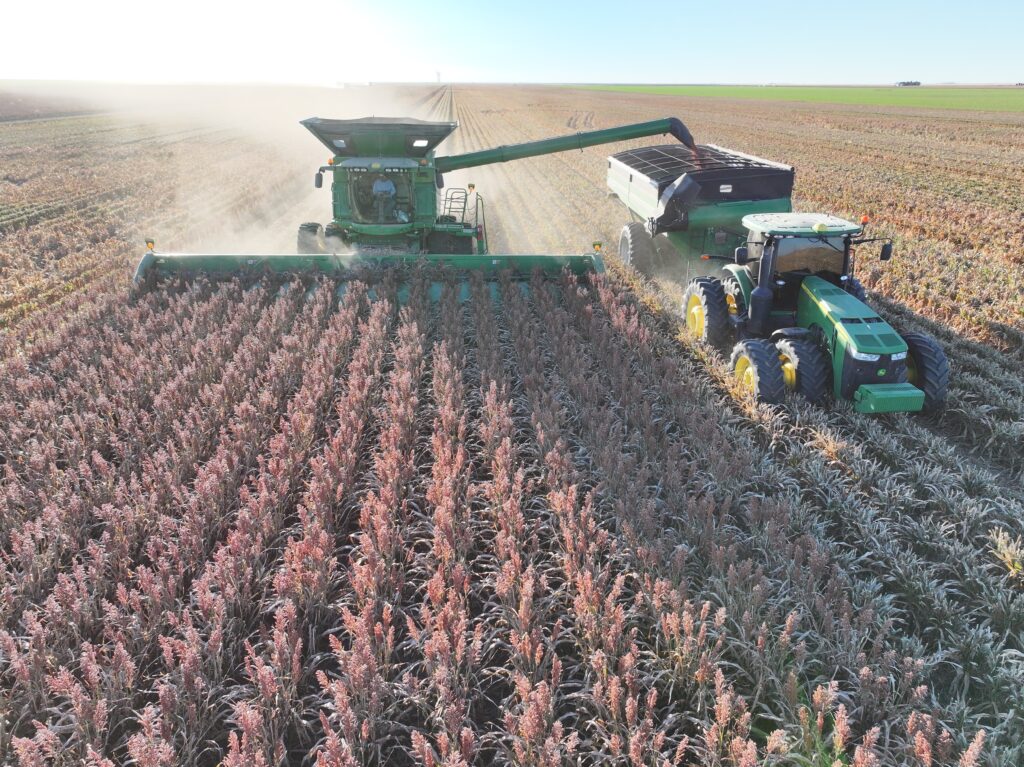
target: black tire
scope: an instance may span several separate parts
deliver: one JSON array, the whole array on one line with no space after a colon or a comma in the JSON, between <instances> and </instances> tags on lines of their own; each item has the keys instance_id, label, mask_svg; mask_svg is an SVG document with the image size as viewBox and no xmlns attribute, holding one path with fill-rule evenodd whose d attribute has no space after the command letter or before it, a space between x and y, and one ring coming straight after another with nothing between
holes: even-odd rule
<instances>
[{"instance_id":1,"label":"black tire","mask_svg":"<svg viewBox=\"0 0 1024 767\"><path fill-rule=\"evenodd\" d=\"M728 313L733 318L738 320L744 318L747 310L742 289L738 280L732 276L723 278L722 283L724 293L726 300Z\"/></svg>"},{"instance_id":2,"label":"black tire","mask_svg":"<svg viewBox=\"0 0 1024 767\"><path fill-rule=\"evenodd\" d=\"M342 253L347 252L348 247L344 237L344 230L332 222L326 226L324 231L325 243L325 252L336 253Z\"/></svg>"},{"instance_id":3,"label":"black tire","mask_svg":"<svg viewBox=\"0 0 1024 767\"><path fill-rule=\"evenodd\" d=\"M861 282L855 278L852 278L847 281L846 289L848 293L862 302L867 304L867 294L866 290Z\"/></svg>"},{"instance_id":4,"label":"black tire","mask_svg":"<svg viewBox=\"0 0 1024 767\"><path fill-rule=\"evenodd\" d=\"M922 333L908 332L903 337L908 346L907 368L908 374L907 380L925 392L925 399L922 412L933 413L941 411L945 406L948 394L949 366L947 358L942 348L932 337Z\"/></svg>"},{"instance_id":5,"label":"black tire","mask_svg":"<svg viewBox=\"0 0 1024 767\"><path fill-rule=\"evenodd\" d=\"M813 404L819 404L825 401L831 391L832 376L831 361L826 352L810 338L800 338L790 339L784 338L776 341L776 348L780 356L780 360L783 370L783 377L787 387L801 395ZM790 388L786 373L786 364L792 365L794 376Z\"/></svg>"},{"instance_id":6,"label":"black tire","mask_svg":"<svg viewBox=\"0 0 1024 767\"><path fill-rule=\"evenodd\" d=\"M682 315L688 331L693 338L704 342L721 351L727 350L735 340L722 284L717 279L710 277L700 277L691 281L685 291L682 303ZM697 321L695 312L698 306L702 321Z\"/></svg>"},{"instance_id":7,"label":"black tire","mask_svg":"<svg viewBox=\"0 0 1024 767\"><path fill-rule=\"evenodd\" d=\"M769 404L779 404L784 401L786 390L782 368L776 346L769 341L762 339L749 339L736 344L731 355L730 366L737 378L745 383L745 388L753 394L756 401Z\"/></svg>"},{"instance_id":8,"label":"black tire","mask_svg":"<svg viewBox=\"0 0 1024 767\"><path fill-rule=\"evenodd\" d=\"M317 254L325 252L324 235L324 228L320 223L314 222L308 222L300 225L298 229L297 238L297 252L300 254Z\"/></svg>"},{"instance_id":9,"label":"black tire","mask_svg":"<svg viewBox=\"0 0 1024 767\"><path fill-rule=\"evenodd\" d=\"M658 257L654 242L642 224L634 222L624 226L620 234L619 247L619 256L623 263L631 266L641 272L649 272L656 264Z\"/></svg>"}]
</instances>

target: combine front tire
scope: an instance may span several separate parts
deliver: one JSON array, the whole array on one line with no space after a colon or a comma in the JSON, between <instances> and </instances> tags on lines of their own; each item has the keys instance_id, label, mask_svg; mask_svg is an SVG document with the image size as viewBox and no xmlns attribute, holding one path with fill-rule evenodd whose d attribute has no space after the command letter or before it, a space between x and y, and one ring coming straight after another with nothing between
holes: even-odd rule
<instances>
[{"instance_id":1,"label":"combine front tire","mask_svg":"<svg viewBox=\"0 0 1024 767\"><path fill-rule=\"evenodd\" d=\"M906 359L907 381L925 392L925 399L922 412L933 413L940 411L944 408L948 394L949 364L943 349L932 337L922 333L908 332L903 337L908 346L908 354Z\"/></svg>"},{"instance_id":2,"label":"combine front tire","mask_svg":"<svg viewBox=\"0 0 1024 767\"><path fill-rule=\"evenodd\" d=\"M784 383L788 390L795 391L814 404L821 404L828 397L831 381L831 367L829 358L825 351L812 340L804 338L783 338L775 343L782 370Z\"/></svg>"},{"instance_id":3,"label":"combine front tire","mask_svg":"<svg viewBox=\"0 0 1024 767\"><path fill-rule=\"evenodd\" d=\"M645 273L650 272L657 262L658 254L653 240L642 224L634 222L624 226L620 234L619 247L619 256L623 263L630 265L639 271Z\"/></svg>"},{"instance_id":4,"label":"combine front tire","mask_svg":"<svg viewBox=\"0 0 1024 767\"><path fill-rule=\"evenodd\" d=\"M736 344L732 352L731 367L743 390L754 396L757 402L772 404L779 404L784 400L786 389L778 351L770 341L761 339L749 339Z\"/></svg>"},{"instance_id":5,"label":"combine front tire","mask_svg":"<svg viewBox=\"0 0 1024 767\"><path fill-rule=\"evenodd\" d=\"M732 326L729 317L729 313L722 285L717 279L709 277L699 277L690 282L684 294L682 305L683 315L687 329L692 338L705 342L719 350L723 351L727 349L733 338Z\"/></svg>"},{"instance_id":6,"label":"combine front tire","mask_svg":"<svg viewBox=\"0 0 1024 767\"><path fill-rule=\"evenodd\" d=\"M297 252L300 254L315 254L324 253L325 249L324 240L324 230L321 224L314 222L304 223L299 226L297 238Z\"/></svg>"}]
</instances>

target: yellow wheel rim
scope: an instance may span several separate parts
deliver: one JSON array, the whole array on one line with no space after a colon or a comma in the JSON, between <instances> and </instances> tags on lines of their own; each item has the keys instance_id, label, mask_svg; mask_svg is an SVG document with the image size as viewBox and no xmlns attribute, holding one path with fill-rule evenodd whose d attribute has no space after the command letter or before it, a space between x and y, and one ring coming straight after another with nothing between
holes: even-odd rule
<instances>
[{"instance_id":1,"label":"yellow wheel rim","mask_svg":"<svg viewBox=\"0 0 1024 767\"><path fill-rule=\"evenodd\" d=\"M735 374L743 390L751 394L756 394L757 382L756 373L755 369L747 355L743 354L738 359L735 368Z\"/></svg>"},{"instance_id":2,"label":"yellow wheel rim","mask_svg":"<svg viewBox=\"0 0 1024 767\"><path fill-rule=\"evenodd\" d=\"M911 355L908 353L905 360L907 373L907 379L908 383L916 385L917 384L918 374L916 363Z\"/></svg>"},{"instance_id":3,"label":"yellow wheel rim","mask_svg":"<svg viewBox=\"0 0 1024 767\"><path fill-rule=\"evenodd\" d=\"M780 354L779 359L781 364L784 382L787 389L791 390L795 389L797 381L797 368L787 354Z\"/></svg>"},{"instance_id":4,"label":"yellow wheel rim","mask_svg":"<svg viewBox=\"0 0 1024 767\"><path fill-rule=\"evenodd\" d=\"M737 316L739 312L736 297L730 294L726 294L725 299L727 307L728 313L733 316Z\"/></svg>"},{"instance_id":5,"label":"yellow wheel rim","mask_svg":"<svg viewBox=\"0 0 1024 767\"><path fill-rule=\"evenodd\" d=\"M694 294L689 297L686 308L686 323L689 331L694 337L703 338L705 331L705 313L699 295Z\"/></svg>"}]
</instances>

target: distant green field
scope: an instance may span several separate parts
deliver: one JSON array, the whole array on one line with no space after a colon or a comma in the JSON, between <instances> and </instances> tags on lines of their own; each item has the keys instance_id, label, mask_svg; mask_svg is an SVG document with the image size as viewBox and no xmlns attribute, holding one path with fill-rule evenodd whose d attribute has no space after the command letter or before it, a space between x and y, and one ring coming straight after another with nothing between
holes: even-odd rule
<instances>
[{"instance_id":1,"label":"distant green field","mask_svg":"<svg viewBox=\"0 0 1024 767\"><path fill-rule=\"evenodd\" d=\"M588 89L714 98L723 98L757 100L778 100L863 105L894 106L945 109L1024 112L1024 87L990 88L937 87L873 87L775 86L661 85L587 85Z\"/></svg>"}]
</instances>

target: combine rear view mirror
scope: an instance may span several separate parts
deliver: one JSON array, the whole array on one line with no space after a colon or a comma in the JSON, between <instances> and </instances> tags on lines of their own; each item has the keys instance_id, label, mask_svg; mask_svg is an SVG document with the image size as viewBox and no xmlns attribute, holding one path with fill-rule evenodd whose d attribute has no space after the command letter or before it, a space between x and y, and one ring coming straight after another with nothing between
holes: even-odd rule
<instances>
[{"instance_id":1,"label":"combine rear view mirror","mask_svg":"<svg viewBox=\"0 0 1024 767\"><path fill-rule=\"evenodd\" d=\"M740 246L735 249L735 254L734 256L736 264L742 266L747 264L749 259L748 252L748 248L745 246Z\"/></svg>"},{"instance_id":2,"label":"combine rear view mirror","mask_svg":"<svg viewBox=\"0 0 1024 767\"><path fill-rule=\"evenodd\" d=\"M322 172L316 172L314 182L315 188L322 188L323 182L323 176Z\"/></svg>"},{"instance_id":3,"label":"combine rear view mirror","mask_svg":"<svg viewBox=\"0 0 1024 767\"><path fill-rule=\"evenodd\" d=\"M880 255L880 261L886 261L890 260L892 256L893 246L891 242L883 244Z\"/></svg>"}]
</instances>

